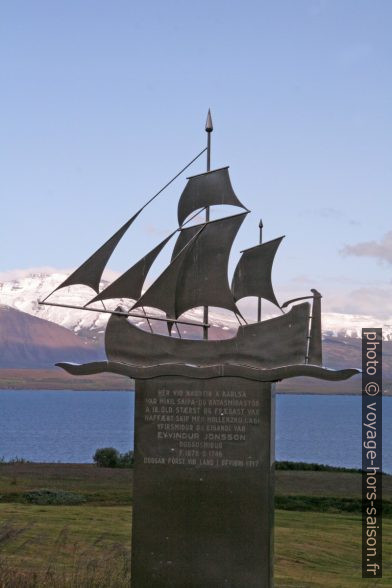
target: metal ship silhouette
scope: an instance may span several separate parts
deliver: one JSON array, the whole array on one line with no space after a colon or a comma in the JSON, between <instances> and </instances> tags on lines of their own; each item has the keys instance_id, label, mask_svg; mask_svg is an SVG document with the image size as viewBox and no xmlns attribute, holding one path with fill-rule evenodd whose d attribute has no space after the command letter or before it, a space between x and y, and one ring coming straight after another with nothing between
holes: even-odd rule
<instances>
[{"instance_id":1,"label":"metal ship silhouette","mask_svg":"<svg viewBox=\"0 0 392 588\"><path fill-rule=\"evenodd\" d=\"M331 380L344 380L359 372L355 369L331 370L322 366L321 295L312 289L312 295L290 300L280 306L274 292L271 276L275 255L283 237L260 243L242 251L230 285L228 275L228 265L231 249L237 233L249 211L236 196L230 180L228 167L210 170L210 157L212 122L209 112L207 120L208 145L192 162L207 151L207 172L189 177L178 203L178 228L108 286L100 290L102 275L112 254L122 238L143 210L168 184L154 196L88 259L40 303L74 308L69 305L46 301L57 290L79 284L90 286L96 293L82 309L111 313L105 332L105 346L107 361L79 365L67 363L56 364L75 376L109 371L140 379L168 375L208 378L223 376L236 376L263 381L275 381L292 376L308 376ZM231 339L213 340L208 339L208 307L218 307L235 313L239 323L237 333ZM176 237L170 263L153 283L143 292L144 286L151 267L159 254ZM257 321L247 325L237 305L238 301L251 295L259 300ZM210 221L210 208L229 205L242 210L237 214ZM261 321L261 300L266 300L276 306L282 315ZM179 328L182 324L197 326L203 336L198 340L184 338ZM188 310L204 306L204 321L199 323L181 318ZM129 299L135 302L128 308L119 305L115 310L105 309L104 300ZM138 317L148 322L149 332L128 321L129 317ZM154 332L154 321L166 321L167 335ZM204 210L206 216L204 222L194 225L188 224ZM146 313L146 308L160 309L165 317ZM260 221L260 242L262 226Z\"/></svg>"}]
</instances>

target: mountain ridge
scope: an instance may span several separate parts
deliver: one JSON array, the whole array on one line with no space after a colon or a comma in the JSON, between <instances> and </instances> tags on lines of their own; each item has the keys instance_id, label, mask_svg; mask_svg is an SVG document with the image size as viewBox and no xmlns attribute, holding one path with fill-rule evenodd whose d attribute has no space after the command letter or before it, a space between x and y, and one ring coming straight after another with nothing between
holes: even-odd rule
<instances>
[{"instance_id":1,"label":"mountain ridge","mask_svg":"<svg viewBox=\"0 0 392 588\"><path fill-rule=\"evenodd\" d=\"M55 323L72 331L76 334L95 340L102 340L105 328L109 315L103 313L39 305L38 301L43 299L67 278L67 274L55 272L51 273L39 272L33 272L24 276L0 282L0 302L16 309L32 315ZM392 324L384 325L376 318L366 315L357 315L332 312L322 312L324 337L361 338L361 329L365 327L383 327L383 340L392 341ZM51 295L50 301L61 302L76 306L83 306L93 295L92 290L84 286L75 286L65 288ZM238 323L235 317L224 311L213 309L210 313L210 322L214 331L225 330L236 330ZM198 321L202 320L202 309L194 309L184 315L187 319ZM118 300L105 303L109 308L114 308L121 302L130 307L130 301L122 301ZM146 321L142 319L135 321L137 325L146 327ZM102 283L102 288L109 284L105 279ZM267 315L263 318L270 318L274 315Z\"/></svg>"},{"instance_id":2,"label":"mountain ridge","mask_svg":"<svg viewBox=\"0 0 392 588\"><path fill-rule=\"evenodd\" d=\"M51 322L34 316L5 305L0 305L0 368L48 368L53 367L60 357L68 357L67 361L82 362L94 361L104 358L103 351L99 345L93 341L76 335L70 330Z\"/></svg>"},{"instance_id":3,"label":"mountain ridge","mask_svg":"<svg viewBox=\"0 0 392 588\"><path fill-rule=\"evenodd\" d=\"M65 379L59 375L57 384L53 381L54 364L60 361L68 361L80 363L105 359L104 346L104 331L109 315L47 306L40 306L37 302L55 288L66 276L61 274L36 274L0 283L0 301L7 304L0 305L0 369L31 370L32 374L40 369L53 370L44 377L35 375L39 382L51 382L54 387L79 387L96 385L98 389L106 389L111 379L101 380L97 379L87 384L82 383L83 378ZM327 321L327 328L323 328L323 353L324 365L334 369L341 369L347 367L361 368L361 339L357 336L359 325L342 329L330 328L332 323ZM238 326L237 320L215 311L210 313L211 332L212 338L221 338L233 336ZM299 391L310 392L314 390L332 393L337 387L325 386L321 391L320 384L311 379L297 379L280 383L278 389L282 391ZM383 354L384 380L387 387L392 380L392 341L388 331L384 336ZM81 306L91 294L91 290L76 286L59 293L62 299L67 298L67 303ZM339 386L341 393L360 393L360 376ZM202 320L202 310L194 310L186 314L187 318L198 321ZM200 331L199 327L187 327L189 336L197 336ZM148 328L145 319L132 319L143 328ZM9 387L20 386L15 384L18 380L15 374L11 378ZM161 332L165 329L165 322L157 323ZM118 380L115 385L116 389L123 384ZM356 317L357 323L361 324L361 317ZM336 322L339 318L332 316ZM28 381L24 374L24 382Z\"/></svg>"}]
</instances>

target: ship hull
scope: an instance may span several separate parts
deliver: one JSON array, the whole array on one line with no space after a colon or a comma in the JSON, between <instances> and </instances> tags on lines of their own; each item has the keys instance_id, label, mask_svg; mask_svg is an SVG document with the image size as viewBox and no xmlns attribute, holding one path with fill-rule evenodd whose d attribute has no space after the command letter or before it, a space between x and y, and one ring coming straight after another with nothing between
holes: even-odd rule
<instances>
[{"instance_id":1,"label":"ship hull","mask_svg":"<svg viewBox=\"0 0 392 588\"><path fill-rule=\"evenodd\" d=\"M106 354L110 362L129 364L142 367L162 366L169 364L178 364L205 367L213 365L241 365L261 369L268 369L291 365L305 364L310 306L308 302L294 306L287 314L265 321L239 327L234 338L223 340L200 340L180 339L151 333L141 330L122 316L113 314L108 322L105 335Z\"/></svg>"},{"instance_id":2,"label":"ship hull","mask_svg":"<svg viewBox=\"0 0 392 588\"><path fill-rule=\"evenodd\" d=\"M80 365L63 362L56 364L72 375L91 375L105 372L116 373L140 380L165 376L175 376L199 379L209 379L223 377L236 377L263 382L273 382L292 377L305 376L332 381L338 381L347 379L358 373L357 369L334 370L323 367L318 363L310 364L306 362L308 341L309 303L295 305L286 315L258 323L239 327L235 336L231 339L214 341L180 339L146 332L141 330L121 315L112 315L108 322L105 335L105 342L107 361L96 362Z\"/></svg>"}]
</instances>

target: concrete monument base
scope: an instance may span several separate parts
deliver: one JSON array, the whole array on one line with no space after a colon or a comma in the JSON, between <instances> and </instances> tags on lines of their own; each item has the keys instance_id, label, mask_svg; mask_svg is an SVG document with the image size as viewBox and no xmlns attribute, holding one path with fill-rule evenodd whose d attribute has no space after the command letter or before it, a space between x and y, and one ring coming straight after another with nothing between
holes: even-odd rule
<instances>
[{"instance_id":1,"label":"concrete monument base","mask_svg":"<svg viewBox=\"0 0 392 588\"><path fill-rule=\"evenodd\" d=\"M136 382L135 457L132 544L132 588L139 588L265 588L273 585L274 441L274 386L270 383L260 383L239 378L223 377L207 380L200 380L177 377L160 377Z\"/></svg>"}]
</instances>

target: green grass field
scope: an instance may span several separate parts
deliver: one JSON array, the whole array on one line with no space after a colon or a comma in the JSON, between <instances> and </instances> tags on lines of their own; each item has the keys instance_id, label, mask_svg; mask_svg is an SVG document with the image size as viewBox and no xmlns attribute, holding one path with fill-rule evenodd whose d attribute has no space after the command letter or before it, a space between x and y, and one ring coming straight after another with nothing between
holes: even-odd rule
<instances>
[{"instance_id":1,"label":"green grass field","mask_svg":"<svg viewBox=\"0 0 392 588\"><path fill-rule=\"evenodd\" d=\"M91 466L65 465L14 464L0 467L0 588L51 587L105 588L130 586L130 564L132 500L132 470L110 470ZM392 586L392 517L384 518L383 539L384 579L377 581L361 580L361 517L358 513L324 512L309 512L277 510L275 532L275 586L280 587L328 586L332 588L366 586ZM360 475L346 473L285 471L277 473L277 496L328 496L357 498L360 494ZM21 497L25 492L37 488L60 489L83 494L88 502L75 506L49 506L23 503ZM386 477L385 493L390 499L391 491L390 477Z\"/></svg>"}]
</instances>

